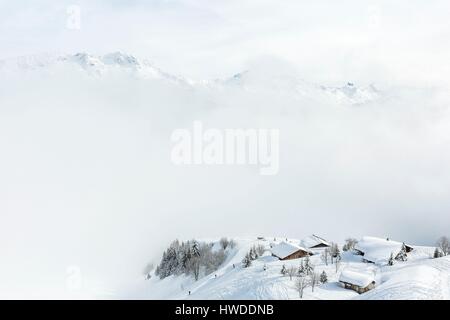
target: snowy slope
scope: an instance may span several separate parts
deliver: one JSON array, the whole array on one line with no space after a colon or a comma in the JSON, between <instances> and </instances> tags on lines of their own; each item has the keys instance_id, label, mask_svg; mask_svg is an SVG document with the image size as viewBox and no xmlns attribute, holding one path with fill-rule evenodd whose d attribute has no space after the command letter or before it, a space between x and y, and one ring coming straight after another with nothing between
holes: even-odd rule
<instances>
[{"instance_id":1,"label":"snowy slope","mask_svg":"<svg viewBox=\"0 0 450 320\"><path fill-rule=\"evenodd\" d=\"M299 295L295 287L295 276L292 281L288 276L284 276L279 272L284 264L288 268L292 266L298 268L300 260L281 261L270 255L270 243L274 243L271 237L270 240L244 239L237 239L237 246L230 252L227 261L214 273L206 276L197 281L185 276L171 276L162 280L155 276L148 280L141 280L138 285L126 293L123 297L145 299L299 299ZM327 271L328 283L316 287L313 293L311 286L305 289L303 299L450 299L450 257L431 259L433 248L423 247L417 247L414 253L409 254L408 262L397 262L393 267L363 262L362 257L349 252L344 252L338 268L333 264L326 265L320 257L321 249L315 250L315 255L311 257L311 261L315 268L315 272ZM343 270L352 270L359 273L373 276L376 281L376 288L366 293L360 295L354 291L342 288L338 281ZM265 254L259 258L248 268L243 268L241 261L250 248L256 244L263 244L267 250ZM292 243L298 243L297 239L288 239ZM286 239L277 239L276 243L280 242Z\"/></svg>"},{"instance_id":2,"label":"snowy slope","mask_svg":"<svg viewBox=\"0 0 450 320\"><path fill-rule=\"evenodd\" d=\"M410 263L398 264L388 268L381 274L381 283L375 289L360 296L359 299L422 299L450 299L450 257L446 257L435 259L420 259Z\"/></svg>"}]
</instances>

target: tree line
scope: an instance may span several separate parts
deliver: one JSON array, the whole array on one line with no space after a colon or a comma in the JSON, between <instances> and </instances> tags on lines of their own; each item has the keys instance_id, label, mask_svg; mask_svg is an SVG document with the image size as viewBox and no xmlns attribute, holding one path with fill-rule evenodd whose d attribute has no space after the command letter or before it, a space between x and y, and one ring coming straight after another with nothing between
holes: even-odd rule
<instances>
[{"instance_id":1,"label":"tree line","mask_svg":"<svg viewBox=\"0 0 450 320\"><path fill-rule=\"evenodd\" d=\"M196 239L180 243L178 240L173 241L164 252L161 260L155 271L155 275L159 276L160 280L172 275L179 275L184 274L189 276L193 276L195 280L199 279L201 275L207 275L218 269L221 264L225 261L227 254L227 248L234 247L234 241L223 238L220 242L220 248L214 248L214 243L201 243L195 240Z\"/></svg>"}]
</instances>

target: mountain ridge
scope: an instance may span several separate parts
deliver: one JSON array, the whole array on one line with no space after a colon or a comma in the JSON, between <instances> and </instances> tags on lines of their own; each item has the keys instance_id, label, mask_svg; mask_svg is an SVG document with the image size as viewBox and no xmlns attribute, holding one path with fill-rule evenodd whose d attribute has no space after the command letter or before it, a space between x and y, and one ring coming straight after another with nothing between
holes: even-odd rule
<instances>
[{"instance_id":1,"label":"mountain ridge","mask_svg":"<svg viewBox=\"0 0 450 320\"><path fill-rule=\"evenodd\" d=\"M247 70L228 77L210 80L194 80L166 72L156 66L147 59L139 59L133 55L119 51L100 55L95 55L84 52L80 52L73 54L43 54L23 56L0 60L0 71L17 72L21 70L28 71L45 70L56 66L67 65L74 66L91 76L101 77L115 71L123 71L141 79L154 79L191 87L199 87L212 89L216 88L239 88L251 91L255 89L273 90L282 93L304 97L314 97L321 96L330 97L339 103L355 105L360 105L378 100L382 95L381 91L372 84L365 86L358 86L351 82L347 82L343 85L327 86L306 81L295 75L289 75L273 73L262 71Z\"/></svg>"}]
</instances>

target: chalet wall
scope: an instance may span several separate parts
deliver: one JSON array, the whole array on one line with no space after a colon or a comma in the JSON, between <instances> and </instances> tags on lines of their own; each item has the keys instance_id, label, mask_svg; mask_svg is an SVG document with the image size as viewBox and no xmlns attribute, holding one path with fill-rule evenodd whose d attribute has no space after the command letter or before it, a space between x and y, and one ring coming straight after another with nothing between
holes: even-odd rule
<instances>
[{"instance_id":1,"label":"chalet wall","mask_svg":"<svg viewBox=\"0 0 450 320\"><path fill-rule=\"evenodd\" d=\"M283 259L279 259L282 260L289 260L301 258L308 256L309 256L309 253L301 250L298 251L288 256Z\"/></svg>"},{"instance_id":2,"label":"chalet wall","mask_svg":"<svg viewBox=\"0 0 450 320\"><path fill-rule=\"evenodd\" d=\"M354 284L349 283L341 282L343 287L347 289L350 289L355 291L359 293L360 294L364 293L374 288L375 287L375 283L372 283L365 287L361 287Z\"/></svg>"}]
</instances>

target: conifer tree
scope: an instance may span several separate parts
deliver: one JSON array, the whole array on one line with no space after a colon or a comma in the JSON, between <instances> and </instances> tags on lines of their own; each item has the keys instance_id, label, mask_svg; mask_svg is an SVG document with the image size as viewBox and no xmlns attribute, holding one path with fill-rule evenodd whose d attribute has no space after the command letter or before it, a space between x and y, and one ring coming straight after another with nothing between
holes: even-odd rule
<instances>
[{"instance_id":1,"label":"conifer tree","mask_svg":"<svg viewBox=\"0 0 450 320\"><path fill-rule=\"evenodd\" d=\"M391 266L395 265L394 264L394 257L392 252L388 261L388 265Z\"/></svg>"},{"instance_id":2,"label":"conifer tree","mask_svg":"<svg viewBox=\"0 0 450 320\"><path fill-rule=\"evenodd\" d=\"M320 279L319 279L322 284L327 283L328 281L327 275L325 271L323 271L320 276Z\"/></svg>"},{"instance_id":3,"label":"conifer tree","mask_svg":"<svg viewBox=\"0 0 450 320\"><path fill-rule=\"evenodd\" d=\"M304 272L306 275L310 275L314 270L314 266L311 264L309 256L306 256L305 261L304 268Z\"/></svg>"},{"instance_id":4,"label":"conifer tree","mask_svg":"<svg viewBox=\"0 0 450 320\"><path fill-rule=\"evenodd\" d=\"M302 260L301 258L300 263L297 273L298 276L303 276L305 274L305 270L303 262L303 258Z\"/></svg>"},{"instance_id":5,"label":"conifer tree","mask_svg":"<svg viewBox=\"0 0 450 320\"><path fill-rule=\"evenodd\" d=\"M247 253L242 261L243 267L246 268L250 267L252 263L252 261L250 253Z\"/></svg>"},{"instance_id":6,"label":"conifer tree","mask_svg":"<svg viewBox=\"0 0 450 320\"><path fill-rule=\"evenodd\" d=\"M435 248L434 255L433 253L433 258L438 258L443 257L443 254L439 248Z\"/></svg>"},{"instance_id":7,"label":"conifer tree","mask_svg":"<svg viewBox=\"0 0 450 320\"><path fill-rule=\"evenodd\" d=\"M407 256L406 247L405 243L403 243L400 251L395 258L396 260L401 261L407 261Z\"/></svg>"},{"instance_id":8,"label":"conifer tree","mask_svg":"<svg viewBox=\"0 0 450 320\"><path fill-rule=\"evenodd\" d=\"M283 264L281 271L281 273L284 277L287 273L287 271L285 265Z\"/></svg>"}]
</instances>

